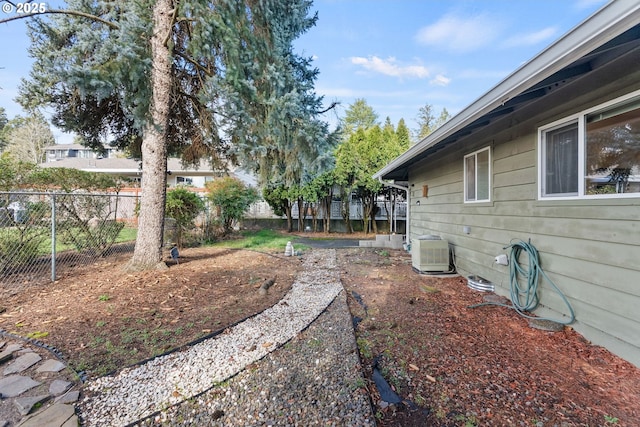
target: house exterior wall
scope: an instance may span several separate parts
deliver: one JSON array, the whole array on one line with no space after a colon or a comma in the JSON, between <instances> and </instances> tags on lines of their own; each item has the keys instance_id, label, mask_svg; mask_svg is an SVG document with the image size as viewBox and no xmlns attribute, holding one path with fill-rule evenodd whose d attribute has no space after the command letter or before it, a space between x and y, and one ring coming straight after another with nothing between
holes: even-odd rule
<instances>
[{"instance_id":1,"label":"house exterior wall","mask_svg":"<svg viewBox=\"0 0 640 427\"><path fill-rule=\"evenodd\" d=\"M543 109L539 104L534 111L524 109L505 118L501 124L479 132L468 139L444 148L409 170L411 195L410 240L424 234L436 234L449 241L454 251L458 271L465 276L471 274L479 275L494 283L498 294L510 296L509 267L494 264L494 259L513 240L530 241L539 250L541 267L568 299L575 312L576 321L572 326L587 339L640 366L640 226L640 197L607 199L553 200L538 200L538 127L633 91L640 89L640 72L628 74L630 68L623 67L607 79L595 75L549 97ZM491 146L491 198L489 202L463 203L463 156L487 146ZM568 311L561 299L542 278L539 290L542 305L534 314L567 319ZM428 185L428 197L422 197L422 185ZM465 225L471 229L469 235L463 232Z\"/></svg>"}]
</instances>

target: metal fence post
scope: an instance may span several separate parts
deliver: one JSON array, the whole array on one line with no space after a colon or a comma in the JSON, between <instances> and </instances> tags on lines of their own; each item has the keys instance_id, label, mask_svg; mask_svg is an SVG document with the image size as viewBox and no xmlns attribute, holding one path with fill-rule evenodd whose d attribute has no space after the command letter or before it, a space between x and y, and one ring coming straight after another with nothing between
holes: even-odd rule
<instances>
[{"instance_id":1,"label":"metal fence post","mask_svg":"<svg viewBox=\"0 0 640 427\"><path fill-rule=\"evenodd\" d=\"M51 249L52 253L51 258L51 281L54 282L56 277L56 216L55 197L55 193L51 193L51 245L52 245Z\"/></svg>"}]
</instances>

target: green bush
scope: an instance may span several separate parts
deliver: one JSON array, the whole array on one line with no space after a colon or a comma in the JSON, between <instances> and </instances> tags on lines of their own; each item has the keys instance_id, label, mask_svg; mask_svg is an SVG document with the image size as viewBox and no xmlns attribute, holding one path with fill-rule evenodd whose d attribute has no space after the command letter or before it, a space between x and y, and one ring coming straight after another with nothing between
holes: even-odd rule
<instances>
[{"instance_id":1,"label":"green bush","mask_svg":"<svg viewBox=\"0 0 640 427\"><path fill-rule=\"evenodd\" d=\"M228 234L232 229L234 222L240 221L251 204L259 199L257 191L253 188L246 185L238 179L230 177L224 177L207 183L206 187L208 191L208 198L216 208L216 215L221 221L225 234Z\"/></svg>"},{"instance_id":2,"label":"green bush","mask_svg":"<svg viewBox=\"0 0 640 427\"><path fill-rule=\"evenodd\" d=\"M31 263L40 255L39 248L47 236L38 230L35 232L22 232L16 229L0 229L0 271L7 269L11 269L25 266Z\"/></svg>"},{"instance_id":3,"label":"green bush","mask_svg":"<svg viewBox=\"0 0 640 427\"><path fill-rule=\"evenodd\" d=\"M198 195L184 187L178 187L167 192L165 215L175 221L175 232L174 236L165 236L165 241L169 240L181 247L183 246L183 241L185 233L189 228L193 228L195 218L204 210L204 203ZM169 228L167 223L165 227Z\"/></svg>"},{"instance_id":4,"label":"green bush","mask_svg":"<svg viewBox=\"0 0 640 427\"><path fill-rule=\"evenodd\" d=\"M59 233L59 238L62 243L73 246L78 252L86 252L96 255L104 256L116 241L118 236L124 227L124 224L113 220L97 220L93 221L70 221L60 224Z\"/></svg>"}]
</instances>

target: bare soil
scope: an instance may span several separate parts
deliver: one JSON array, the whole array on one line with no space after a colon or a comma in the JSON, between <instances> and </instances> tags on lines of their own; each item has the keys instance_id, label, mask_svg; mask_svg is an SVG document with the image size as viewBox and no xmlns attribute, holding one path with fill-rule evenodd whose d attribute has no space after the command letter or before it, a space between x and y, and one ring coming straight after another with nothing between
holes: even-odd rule
<instances>
[{"instance_id":1,"label":"bare soil","mask_svg":"<svg viewBox=\"0 0 640 427\"><path fill-rule=\"evenodd\" d=\"M433 277L418 274L412 270L410 256L404 251L344 249L339 254L343 283L349 294L349 303L352 314L363 318L356 329L362 361L369 378L375 357L379 357L378 367L385 378L401 397L410 403L380 408L376 389L369 384L380 426L640 426L640 370L601 347L591 344L569 326L558 332L548 332L530 327L528 321L509 308L496 306L469 307L482 302L485 293L472 290L463 277Z\"/></svg>"},{"instance_id":2,"label":"bare soil","mask_svg":"<svg viewBox=\"0 0 640 427\"><path fill-rule=\"evenodd\" d=\"M25 337L35 333L41 341L60 350L75 370L91 377L99 376L177 348L217 332L267 308L279 301L290 288L301 266L300 258L247 250L211 248L183 249L177 264L167 256L168 270L131 273L124 272L124 267L131 255L122 255L89 265L53 283L23 287L17 293L15 288L0 287L0 305L6 309L0 316L0 328ZM266 293L260 287L270 280L274 281Z\"/></svg>"},{"instance_id":3,"label":"bare soil","mask_svg":"<svg viewBox=\"0 0 640 427\"><path fill-rule=\"evenodd\" d=\"M640 370L602 348L594 346L569 327L555 333L530 328L527 322L511 310L501 307L468 308L483 301L483 293L469 289L461 277L433 278L412 272L409 255L404 251L354 248L337 250L342 279L348 294L352 315L362 318L356 330L366 381L380 426L472 426L476 425L569 426L640 426ZM94 377L179 347L219 331L276 303L289 289L301 267L301 258L243 250L199 248L182 250L179 265L168 260L168 270L129 274L122 271L128 256L106 260L53 283L8 289L0 286L0 328L23 336L37 332L43 342L60 350L75 369ZM379 395L370 378L375 357L380 371L406 403L381 408ZM258 288L273 278L275 282L265 294Z\"/></svg>"}]
</instances>

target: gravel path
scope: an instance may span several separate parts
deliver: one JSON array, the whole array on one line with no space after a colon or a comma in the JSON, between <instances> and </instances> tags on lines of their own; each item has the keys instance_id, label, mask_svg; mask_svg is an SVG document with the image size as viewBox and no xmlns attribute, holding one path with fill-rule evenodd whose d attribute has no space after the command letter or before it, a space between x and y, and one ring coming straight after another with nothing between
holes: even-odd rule
<instances>
[{"instance_id":1,"label":"gravel path","mask_svg":"<svg viewBox=\"0 0 640 427\"><path fill-rule=\"evenodd\" d=\"M86 396L78 407L84 425L137 425L303 426L314 425L375 426L368 395L363 389L364 382L360 367L351 320L337 269L335 250L316 250L305 256L304 270L297 278L290 291L278 304L214 337L182 351L159 357L139 366L125 369L114 375L97 379L85 385Z\"/></svg>"}]
</instances>

